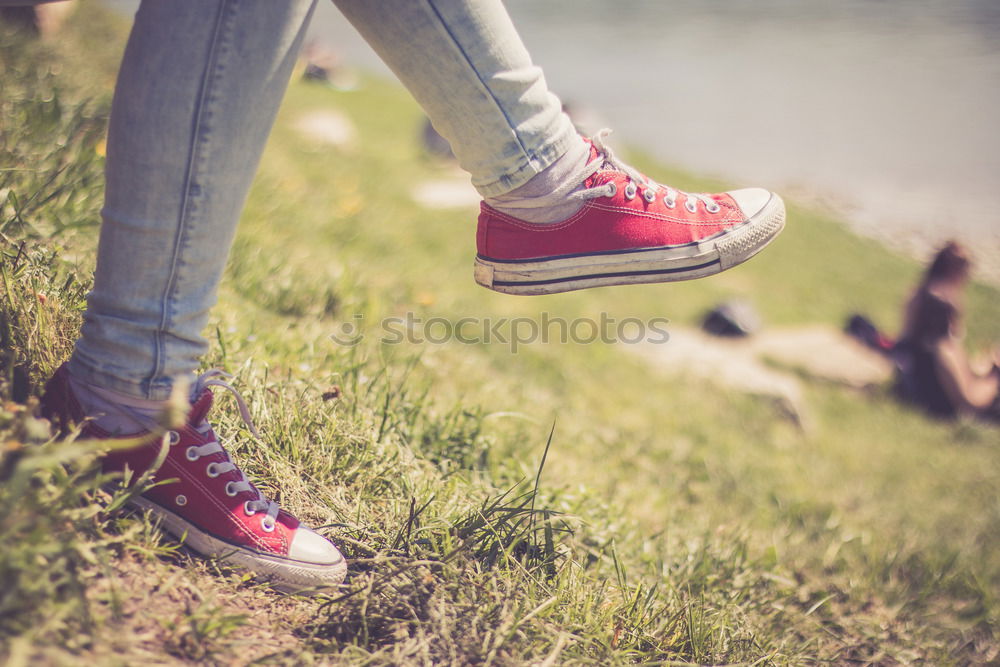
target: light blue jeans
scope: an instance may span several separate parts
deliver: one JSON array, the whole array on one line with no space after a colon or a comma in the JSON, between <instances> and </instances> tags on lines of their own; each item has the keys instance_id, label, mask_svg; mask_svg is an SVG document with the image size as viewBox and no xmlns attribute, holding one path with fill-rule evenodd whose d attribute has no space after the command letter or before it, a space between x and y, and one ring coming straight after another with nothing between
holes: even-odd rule
<instances>
[{"instance_id":1,"label":"light blue jeans","mask_svg":"<svg viewBox=\"0 0 1000 667\"><path fill-rule=\"evenodd\" d=\"M69 368L76 379L132 396L158 400L167 398L175 378L194 372L208 345L202 336L245 199L292 69L316 0L144 0L138 11L119 74L110 120L106 169L107 186L94 286ZM558 99L548 91L541 71L532 62L499 0L337 0L336 4L421 104L483 196L503 194L519 187L566 152L577 136Z\"/></svg>"}]
</instances>

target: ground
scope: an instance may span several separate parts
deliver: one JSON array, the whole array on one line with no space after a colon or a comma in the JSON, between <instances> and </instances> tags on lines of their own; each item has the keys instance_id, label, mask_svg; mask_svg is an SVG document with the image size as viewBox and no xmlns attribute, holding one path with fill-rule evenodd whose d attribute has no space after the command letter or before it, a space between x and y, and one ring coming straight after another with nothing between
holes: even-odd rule
<instances>
[{"instance_id":1,"label":"ground","mask_svg":"<svg viewBox=\"0 0 1000 667\"><path fill-rule=\"evenodd\" d=\"M420 111L395 83L364 76L351 92L294 79L254 185L207 334L213 344L204 366L227 368L249 403L264 442L251 439L230 400L222 397L215 420L230 450L257 484L343 547L352 564L344 589L316 597L284 596L221 564L193 559L145 518L120 512L126 494L93 475L94 444L56 439L30 414L43 379L69 354L89 286L99 216L104 126L124 26L85 2L57 42L30 43L2 32L0 218L3 407L0 471L0 655L9 664L620 664L986 664L1000 659L1000 501L1000 430L980 423L936 423L896 403L884 383L859 389L817 379L791 365L771 367L796 378L810 420L806 427L775 400L716 385L697 373L667 374L626 343L511 341L517 328L557 317L571 323L666 319L665 331L688 332L708 308L727 298L750 299L768 329L838 328L849 313L861 310L891 331L921 265L847 232L834 215L790 204L788 229L770 249L736 270L695 283L593 290L549 297L517 298L486 292L472 281L474 205L455 192L453 170L422 155ZM970 292L968 345L973 349L1000 338L997 290L976 284ZM701 192L731 185L707 182L634 151L630 158L660 182ZM435 343L463 316L504 339ZM320 126L328 141L307 138Z\"/></svg>"}]
</instances>

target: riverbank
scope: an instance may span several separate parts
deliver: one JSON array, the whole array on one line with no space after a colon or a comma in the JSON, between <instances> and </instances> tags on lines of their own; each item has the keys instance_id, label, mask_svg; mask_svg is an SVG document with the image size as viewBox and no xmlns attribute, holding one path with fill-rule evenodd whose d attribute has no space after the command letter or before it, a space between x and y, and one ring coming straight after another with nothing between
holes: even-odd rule
<instances>
[{"instance_id":1,"label":"riverbank","mask_svg":"<svg viewBox=\"0 0 1000 667\"><path fill-rule=\"evenodd\" d=\"M1000 657L1000 521L997 429L980 424L933 422L896 404L884 387L860 390L801 376L798 397L811 419L804 427L773 401L711 384L698 375L666 376L639 353L597 340L502 342L441 340L441 324L471 318L478 324L559 318L574 323L669 320L665 332L696 324L707 308L728 297L752 300L768 327L840 326L848 312L865 311L890 330L921 265L850 233L833 217L790 200L788 229L763 254L731 272L693 283L604 289L525 300L483 291L471 280L474 204L440 209L414 199L415 186L450 177L419 149L420 111L395 83L363 76L353 92L293 81L250 196L210 325L206 366L228 368L265 438L257 443L241 427L237 407L221 399L214 418L227 446L255 482L343 547L353 565L344 589L315 599L283 596L221 564L194 559L144 517L120 514L121 493L109 494L86 472L96 453L85 443L54 441L23 406L70 349L89 287L100 206L102 135L122 28L85 5L57 45L0 44L5 161L18 167L0 174L2 394L0 469L0 659L9 664L251 664L632 664L987 663ZM977 283L969 293L969 344L1000 340L997 290ZM636 164L656 179L685 189L716 191L723 185L634 154ZM323 143L306 134L331 110L342 123ZM383 327L400 321L422 336L386 341ZM361 331L357 344L338 344L331 335Z\"/></svg>"}]
</instances>

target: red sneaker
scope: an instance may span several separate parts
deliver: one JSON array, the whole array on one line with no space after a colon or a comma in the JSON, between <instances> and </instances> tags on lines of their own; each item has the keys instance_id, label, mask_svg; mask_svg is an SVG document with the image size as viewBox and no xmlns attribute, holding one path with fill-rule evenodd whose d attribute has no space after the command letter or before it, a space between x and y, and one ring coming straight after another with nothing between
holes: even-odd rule
<instances>
[{"instance_id":1,"label":"red sneaker","mask_svg":"<svg viewBox=\"0 0 1000 667\"><path fill-rule=\"evenodd\" d=\"M478 283L497 292L526 295L548 294L601 286L686 280L715 274L744 262L768 245L784 227L785 213L783 202L777 195L756 187L717 194L691 194L660 185L618 160L602 142L602 132L592 139L591 159L573 183L584 183L584 189L569 193L552 193L553 201L575 198L585 201L580 211L563 221L551 224L535 224L519 220L482 203L478 226L475 278Z\"/></svg>"},{"instance_id":2,"label":"red sneaker","mask_svg":"<svg viewBox=\"0 0 1000 667\"><path fill-rule=\"evenodd\" d=\"M201 555L219 558L269 579L281 590L297 591L334 586L342 582L346 574L346 561L334 545L270 501L239 470L219 443L206 417L214 399L208 386L232 387L214 377L223 372L210 371L198 378L194 401L184 426L167 434L169 449L165 460L153 477L153 481L173 480L153 487L132 501L138 508L150 510L170 533L181 538L190 549ZM68 370L64 364L47 383L42 401L42 414L66 431L72 423L82 423L85 415L70 386ZM161 449L162 439L152 436L148 443L134 449L110 452L102 461L103 472L121 472L127 466L137 477L152 465ZM84 437L99 439L111 438L111 434L89 422L83 428ZM254 433L245 404L234 390L243 415Z\"/></svg>"}]
</instances>

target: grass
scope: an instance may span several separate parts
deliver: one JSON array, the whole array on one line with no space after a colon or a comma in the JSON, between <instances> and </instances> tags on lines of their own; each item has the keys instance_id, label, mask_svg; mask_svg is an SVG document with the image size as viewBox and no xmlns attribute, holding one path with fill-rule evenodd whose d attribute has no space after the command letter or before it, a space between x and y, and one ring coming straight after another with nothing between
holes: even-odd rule
<instances>
[{"instance_id":1,"label":"grass","mask_svg":"<svg viewBox=\"0 0 1000 667\"><path fill-rule=\"evenodd\" d=\"M810 664L985 664L999 657L1000 527L998 429L979 424L934 422L895 404L886 390L863 393L805 380L812 427L803 430L765 400L663 376L620 345L553 343L524 344L383 344L378 323L388 317L459 318L669 318L669 327L692 322L720 298L751 298L769 325L840 324L848 311L863 310L891 329L920 265L850 233L830 215L792 205L789 228L764 256L721 276L693 283L608 289L528 299L491 294L471 282L472 210L423 210L408 195L412 183L445 173L418 149L420 112L396 84L369 78L353 93L293 81L255 182L208 333L213 345L205 364L233 371L266 441L263 447L245 436L233 405L223 398L215 422L252 480L343 547L353 564L344 590L316 598L284 597L223 564L193 559L144 517L119 513L123 492L108 492L90 472L97 453L89 443L54 439L30 411L42 381L69 354L89 285L100 205L102 136L123 26L85 4L56 44L30 44L7 31L2 34L0 173L2 389L0 491L0 658L11 664L194 662L230 664ZM359 132L356 149L317 146L294 129L300 115L331 108L348 116ZM970 293L969 342L975 346L1000 339L996 289L977 284ZM635 162L661 181L700 191L718 186L636 154ZM355 346L337 345L330 337L349 322L368 334Z\"/></svg>"}]
</instances>

